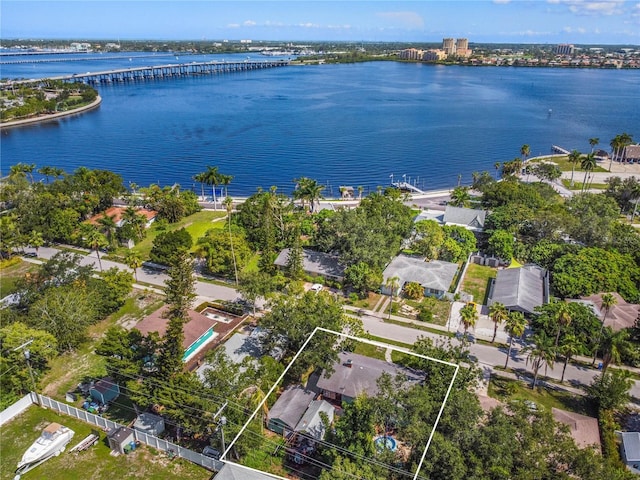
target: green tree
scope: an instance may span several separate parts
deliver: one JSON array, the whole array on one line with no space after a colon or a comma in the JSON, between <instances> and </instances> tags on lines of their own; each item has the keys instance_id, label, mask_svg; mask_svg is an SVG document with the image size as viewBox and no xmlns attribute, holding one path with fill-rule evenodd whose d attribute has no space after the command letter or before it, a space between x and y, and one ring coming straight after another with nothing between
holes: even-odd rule
<instances>
[{"instance_id":1,"label":"green tree","mask_svg":"<svg viewBox=\"0 0 640 480\"><path fill-rule=\"evenodd\" d=\"M253 254L244 234L243 230L236 226L232 225L230 234L223 229L215 228L208 231L198 242L198 254L206 259L206 264L207 268L211 273L234 278L236 269L241 271L246 265Z\"/></svg>"},{"instance_id":2,"label":"green tree","mask_svg":"<svg viewBox=\"0 0 640 480\"><path fill-rule=\"evenodd\" d=\"M534 335L531 343L525 347L522 351L527 354L527 365L531 363L534 373L534 377L532 383L532 389L535 389L537 382L539 371L542 365L545 364L553 368L553 365L555 357L555 351L551 339L543 332L539 332Z\"/></svg>"},{"instance_id":3,"label":"green tree","mask_svg":"<svg viewBox=\"0 0 640 480\"><path fill-rule=\"evenodd\" d=\"M384 280L384 285L389 293L390 301L388 314L389 314L388 318L391 318L392 309L394 297L396 294L400 286L399 283L400 278L396 276L392 276Z\"/></svg>"},{"instance_id":4,"label":"green tree","mask_svg":"<svg viewBox=\"0 0 640 480\"><path fill-rule=\"evenodd\" d=\"M510 261L513 258L514 242L513 234L504 230L495 230L489 238L488 242L491 253L500 258L506 261Z\"/></svg>"},{"instance_id":5,"label":"green tree","mask_svg":"<svg viewBox=\"0 0 640 480\"><path fill-rule=\"evenodd\" d=\"M306 292L302 295L295 297L279 296L273 299L271 310L264 315L261 325L267 333L262 340L263 351L269 352L278 347L284 354L283 362L287 362L297 353L316 327L321 327L334 331L342 331L345 323L342 307L340 302L327 293ZM332 366L337 360L337 354L334 347L335 336L321 332L317 332L313 341L306 347L290 370L290 378L296 379L312 367L332 371Z\"/></svg>"},{"instance_id":6,"label":"green tree","mask_svg":"<svg viewBox=\"0 0 640 480\"><path fill-rule=\"evenodd\" d=\"M97 318L93 300L89 296L83 288L71 284L64 286L47 288L40 298L36 300L29 310L29 325L34 328L46 331L55 337L60 351L71 351L78 347L86 338L86 330Z\"/></svg>"},{"instance_id":7,"label":"green tree","mask_svg":"<svg viewBox=\"0 0 640 480\"><path fill-rule=\"evenodd\" d=\"M183 252L175 258L168 272L169 277L166 281L165 294L168 307L165 314L168 321L168 327L162 342L158 359L158 376L164 379L172 377L182 371L182 358L184 354L183 343L184 339L183 326L188 320L188 312L195 297L195 279L193 273L193 261L187 253Z\"/></svg>"},{"instance_id":8,"label":"green tree","mask_svg":"<svg viewBox=\"0 0 640 480\"><path fill-rule=\"evenodd\" d=\"M460 309L460 317L464 327L464 337L466 341L468 332L469 327L475 327L477 320L479 316L475 305L470 303Z\"/></svg>"},{"instance_id":9,"label":"green tree","mask_svg":"<svg viewBox=\"0 0 640 480\"><path fill-rule=\"evenodd\" d=\"M564 357L564 363L560 382L562 383L564 380L565 373L568 362L570 361L572 357L580 353L581 349L581 342L575 335L571 334L566 334L563 338L562 342L558 348L558 353Z\"/></svg>"},{"instance_id":10,"label":"green tree","mask_svg":"<svg viewBox=\"0 0 640 480\"><path fill-rule=\"evenodd\" d=\"M451 194L451 199L449 203L453 206L458 207L468 207L470 204L471 197L469 193L469 187L455 187Z\"/></svg>"},{"instance_id":11,"label":"green tree","mask_svg":"<svg viewBox=\"0 0 640 480\"><path fill-rule=\"evenodd\" d=\"M506 320L506 324L505 328L508 333L510 337L509 346L506 359L504 368L506 369L510 358L512 349L513 343L514 338L521 338L525 331L527 323L524 315L520 312L515 311L511 311L508 315Z\"/></svg>"},{"instance_id":12,"label":"green tree","mask_svg":"<svg viewBox=\"0 0 640 480\"><path fill-rule=\"evenodd\" d=\"M109 248L117 248L117 243L116 237L117 225L115 221L114 222L115 215L111 216L105 214L97 221L100 229L105 236L108 242Z\"/></svg>"},{"instance_id":13,"label":"green tree","mask_svg":"<svg viewBox=\"0 0 640 480\"><path fill-rule=\"evenodd\" d=\"M587 190L587 177L590 172L594 170L597 165L594 153L589 153L581 159L581 167L585 172L582 189L583 192Z\"/></svg>"},{"instance_id":14,"label":"green tree","mask_svg":"<svg viewBox=\"0 0 640 480\"><path fill-rule=\"evenodd\" d=\"M599 411L614 411L624 407L630 400L629 391L633 384L630 372L626 370L617 369L610 372L604 372L600 375L596 376L592 383L586 389L588 396L595 404Z\"/></svg>"},{"instance_id":15,"label":"green tree","mask_svg":"<svg viewBox=\"0 0 640 480\"><path fill-rule=\"evenodd\" d=\"M346 268L344 274L344 284L356 292L359 296L364 298L369 291L374 291L378 289L382 283L383 280L382 273L378 268L373 268L363 261Z\"/></svg>"},{"instance_id":16,"label":"green tree","mask_svg":"<svg viewBox=\"0 0 640 480\"><path fill-rule=\"evenodd\" d=\"M490 343L494 343L497 334L497 330L499 325L507 320L508 316L508 311L505 305L499 302L495 302L490 306L489 311L489 316L494 323L494 330L492 339Z\"/></svg>"},{"instance_id":17,"label":"green tree","mask_svg":"<svg viewBox=\"0 0 640 480\"><path fill-rule=\"evenodd\" d=\"M564 327L568 327L571 323L572 319L568 304L565 302L559 302L555 317L557 330L555 339L554 348L557 349L558 347L560 335Z\"/></svg>"},{"instance_id":18,"label":"green tree","mask_svg":"<svg viewBox=\"0 0 640 480\"><path fill-rule=\"evenodd\" d=\"M445 234L441 226L433 220L422 220L415 223L414 229L415 233L415 239L412 246L416 251L430 260L434 260L437 259L445 239Z\"/></svg>"},{"instance_id":19,"label":"green tree","mask_svg":"<svg viewBox=\"0 0 640 480\"><path fill-rule=\"evenodd\" d=\"M406 297L415 300L421 300L424 295L424 287L418 282L407 282L404 287L404 293Z\"/></svg>"},{"instance_id":20,"label":"green tree","mask_svg":"<svg viewBox=\"0 0 640 480\"><path fill-rule=\"evenodd\" d=\"M192 237L185 228L173 231L160 233L154 240L150 255L151 262L167 265L174 263L176 257L180 256L191 248L193 244Z\"/></svg>"},{"instance_id":21,"label":"green tree","mask_svg":"<svg viewBox=\"0 0 640 480\"><path fill-rule=\"evenodd\" d=\"M81 224L79 231L80 238L82 239L83 243L95 251L98 260L100 271L102 271L102 267L100 253L100 249L106 247L108 244L107 238L101 233L98 230L95 226L88 224Z\"/></svg>"},{"instance_id":22,"label":"green tree","mask_svg":"<svg viewBox=\"0 0 640 480\"><path fill-rule=\"evenodd\" d=\"M606 373L607 369L610 364L614 364L620 361L623 355L628 351L632 349L632 345L629 340L630 335L628 330L622 330L615 332L609 327L605 327L601 343L601 348L603 355L603 366L602 370L603 374Z\"/></svg>"},{"instance_id":23,"label":"green tree","mask_svg":"<svg viewBox=\"0 0 640 480\"><path fill-rule=\"evenodd\" d=\"M235 252L234 251L234 247L231 226L231 215L233 207L233 202L230 196L226 196L224 202L227 213L228 222L229 238L234 269L235 283L237 287L238 283L238 271ZM231 177L225 175L223 180L227 179L230 183Z\"/></svg>"},{"instance_id":24,"label":"green tree","mask_svg":"<svg viewBox=\"0 0 640 480\"><path fill-rule=\"evenodd\" d=\"M607 292L602 295L602 308L604 311L600 331L598 337L598 341L595 349L594 350L594 357L592 363L594 365L597 357L598 349L600 345L605 324L607 316L611 309L617 302L616 297L612 294Z\"/></svg>"},{"instance_id":25,"label":"green tree","mask_svg":"<svg viewBox=\"0 0 640 480\"><path fill-rule=\"evenodd\" d=\"M581 154L577 149L576 151L575 149L570 152L568 156L568 160L572 167L571 174L570 186L573 187L574 185L574 177L575 165L579 163L581 158Z\"/></svg>"},{"instance_id":26,"label":"green tree","mask_svg":"<svg viewBox=\"0 0 640 480\"><path fill-rule=\"evenodd\" d=\"M35 249L36 257L38 257L39 252L39 248L43 246L44 242L42 234L38 231L32 230L30 234L29 235L28 241L29 245Z\"/></svg>"},{"instance_id":27,"label":"green tree","mask_svg":"<svg viewBox=\"0 0 640 480\"><path fill-rule=\"evenodd\" d=\"M594 137L589 139L589 143L591 147L591 151L593 154L594 149L599 143L599 139L598 137Z\"/></svg>"},{"instance_id":28,"label":"green tree","mask_svg":"<svg viewBox=\"0 0 640 480\"><path fill-rule=\"evenodd\" d=\"M127 250L124 259L127 266L133 270L135 280L138 281L137 272L138 268L142 267L143 263L139 253L133 250Z\"/></svg>"},{"instance_id":29,"label":"green tree","mask_svg":"<svg viewBox=\"0 0 640 480\"><path fill-rule=\"evenodd\" d=\"M49 363L57 354L57 342L54 336L43 330L31 328L22 322L15 322L3 326L0 330L0 408L4 409L19 399L19 397L34 387L31 381L31 374L36 387L44 372L49 369ZM25 353L28 349L30 358L26 360ZM28 341L32 342L21 348Z\"/></svg>"},{"instance_id":30,"label":"green tree","mask_svg":"<svg viewBox=\"0 0 640 480\"><path fill-rule=\"evenodd\" d=\"M530 146L527 144L523 144L521 148L520 151L522 157L522 161L526 163L526 159L530 156Z\"/></svg>"},{"instance_id":31,"label":"green tree","mask_svg":"<svg viewBox=\"0 0 640 480\"><path fill-rule=\"evenodd\" d=\"M275 283L270 275L264 272L247 272L240 275L240 281L237 290L243 298L252 304L254 318L256 314L256 303L259 298L266 298L275 288Z\"/></svg>"}]
</instances>

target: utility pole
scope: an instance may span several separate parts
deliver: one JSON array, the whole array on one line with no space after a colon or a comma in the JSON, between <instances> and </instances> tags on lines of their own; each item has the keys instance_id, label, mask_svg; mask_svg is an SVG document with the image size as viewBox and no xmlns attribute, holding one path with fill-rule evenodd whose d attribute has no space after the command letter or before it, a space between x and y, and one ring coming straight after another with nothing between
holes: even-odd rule
<instances>
[{"instance_id":1,"label":"utility pole","mask_svg":"<svg viewBox=\"0 0 640 480\"><path fill-rule=\"evenodd\" d=\"M26 347L31 344L34 340L32 339L11 350L16 351L22 349L28 368L32 384L33 391L36 396L36 404L40 404L38 395L36 389L36 385L31 366L30 359L30 351Z\"/></svg>"}]
</instances>

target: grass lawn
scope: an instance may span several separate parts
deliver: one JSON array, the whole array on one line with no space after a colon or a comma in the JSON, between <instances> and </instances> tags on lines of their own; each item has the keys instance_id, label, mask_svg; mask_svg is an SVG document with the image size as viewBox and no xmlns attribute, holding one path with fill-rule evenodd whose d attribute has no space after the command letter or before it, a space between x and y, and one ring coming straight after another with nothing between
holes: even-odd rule
<instances>
[{"instance_id":1,"label":"grass lawn","mask_svg":"<svg viewBox=\"0 0 640 480\"><path fill-rule=\"evenodd\" d=\"M0 269L0 299L16 291L16 282L28 272L34 271L38 269L38 265L37 265L18 259L17 263L12 264Z\"/></svg>"},{"instance_id":2,"label":"grass lawn","mask_svg":"<svg viewBox=\"0 0 640 480\"><path fill-rule=\"evenodd\" d=\"M58 480L89 478L117 478L155 480L173 479L202 480L211 478L211 473L205 469L182 459L170 459L164 454L150 447L142 446L130 454L111 457L105 433L100 431L100 441L88 450L76 454L65 452L58 456L50 459L22 476L23 480L39 479ZM15 469L24 452L38 437L45 426L52 422L58 422L72 429L76 433L67 447L67 451L85 438L96 427L76 419L33 405L22 414L0 428L0 447L2 454L2 461L0 465L0 479L9 480L14 478Z\"/></svg>"},{"instance_id":3,"label":"grass lawn","mask_svg":"<svg viewBox=\"0 0 640 480\"><path fill-rule=\"evenodd\" d=\"M585 415L596 416L596 413L585 397L560 390L556 390L538 386L534 391L530 387L530 382L524 383L520 381L492 376L488 390L489 396L502 400L511 400L532 401L550 411L553 407Z\"/></svg>"},{"instance_id":4,"label":"grass lawn","mask_svg":"<svg viewBox=\"0 0 640 480\"><path fill-rule=\"evenodd\" d=\"M378 293L368 292L367 297L363 299L359 299L354 302L352 302L350 298L346 298L345 302L349 305L356 307L365 309L372 310L379 300L382 295Z\"/></svg>"},{"instance_id":5,"label":"grass lawn","mask_svg":"<svg viewBox=\"0 0 640 480\"><path fill-rule=\"evenodd\" d=\"M376 359L385 361L385 349L368 343L362 342L357 342L356 347L354 350L354 353Z\"/></svg>"},{"instance_id":6,"label":"grass lawn","mask_svg":"<svg viewBox=\"0 0 640 480\"><path fill-rule=\"evenodd\" d=\"M185 227L192 237L194 245L207 231L213 228L223 228L226 223L220 220L225 217L227 213L215 211L202 210L174 224L169 224L165 230L157 230L155 222L147 231L147 236L140 242L131 249L139 254L143 260L148 260L150 252L152 248L154 239L161 233L165 231L173 231ZM125 246L113 251L114 256L123 256L127 250Z\"/></svg>"},{"instance_id":7,"label":"grass lawn","mask_svg":"<svg viewBox=\"0 0 640 480\"><path fill-rule=\"evenodd\" d=\"M158 295L150 293L145 293L134 291L120 310L89 328L88 333L90 340L73 352L65 353L57 357L50 362L50 369L40 382L42 393L58 400L64 400L66 392L74 389L77 384L87 377L98 378L106 375L105 358L94 353L96 345L109 327L116 324L128 326L159 308L163 303Z\"/></svg>"},{"instance_id":8,"label":"grass lawn","mask_svg":"<svg viewBox=\"0 0 640 480\"><path fill-rule=\"evenodd\" d=\"M574 184L572 188L570 185L570 179L562 179L562 184L567 188L573 190L582 190L583 186L583 182L577 181L574 177ZM596 189L605 190L609 186L605 183L590 183L587 188L590 189Z\"/></svg>"},{"instance_id":9,"label":"grass lawn","mask_svg":"<svg viewBox=\"0 0 640 480\"><path fill-rule=\"evenodd\" d=\"M462 285L461 289L465 292L473 295L474 302L481 304L485 304L490 279L496 277L497 273L497 269L488 266L484 266L471 263L468 267Z\"/></svg>"},{"instance_id":10,"label":"grass lawn","mask_svg":"<svg viewBox=\"0 0 640 480\"><path fill-rule=\"evenodd\" d=\"M286 477L287 473L284 466L285 458L285 451L284 447L285 443L282 437L266 430L264 430L262 439L260 445L255 446L238 462L242 465L262 471L272 473L281 476Z\"/></svg>"},{"instance_id":11,"label":"grass lawn","mask_svg":"<svg viewBox=\"0 0 640 480\"><path fill-rule=\"evenodd\" d=\"M543 160L557 164L561 171L566 171L571 172L572 168L572 164L568 160L567 155L562 157L554 157L542 158L539 160ZM585 171L580 168L580 163L576 164L573 164L575 174L581 172L583 176ZM598 165L594 168L593 172L608 172L608 169L602 167ZM537 161L533 161L530 163L537 163Z\"/></svg>"}]
</instances>

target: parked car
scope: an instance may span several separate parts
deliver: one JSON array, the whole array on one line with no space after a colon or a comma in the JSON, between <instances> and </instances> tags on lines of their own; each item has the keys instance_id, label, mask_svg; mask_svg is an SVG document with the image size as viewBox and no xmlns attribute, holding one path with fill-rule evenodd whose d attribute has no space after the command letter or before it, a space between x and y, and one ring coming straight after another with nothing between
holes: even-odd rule
<instances>
[{"instance_id":1,"label":"parked car","mask_svg":"<svg viewBox=\"0 0 640 480\"><path fill-rule=\"evenodd\" d=\"M214 460L219 460L221 455L220 451L210 446L207 446L203 449L202 454L204 455L216 459Z\"/></svg>"}]
</instances>

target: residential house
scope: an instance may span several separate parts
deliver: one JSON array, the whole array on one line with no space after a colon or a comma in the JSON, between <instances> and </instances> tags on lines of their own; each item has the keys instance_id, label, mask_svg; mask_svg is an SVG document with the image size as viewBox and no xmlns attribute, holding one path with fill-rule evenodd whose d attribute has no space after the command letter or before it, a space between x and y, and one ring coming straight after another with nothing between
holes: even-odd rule
<instances>
[{"instance_id":1,"label":"residential house","mask_svg":"<svg viewBox=\"0 0 640 480\"><path fill-rule=\"evenodd\" d=\"M330 254L315 251L307 249L303 249L302 258L302 264L303 271L309 275L322 277L326 279L335 281L342 282L344 278L344 267L340 265L338 257ZM279 254L274 263L278 267L283 269L286 268L289 257L290 249L285 247Z\"/></svg>"},{"instance_id":2,"label":"residential house","mask_svg":"<svg viewBox=\"0 0 640 480\"><path fill-rule=\"evenodd\" d=\"M322 440L326 433L327 426L322 419L321 413L325 413L329 425L331 425L333 421L336 408L325 400L313 400L295 427L294 431L306 434L308 436L316 440Z\"/></svg>"},{"instance_id":3,"label":"residential house","mask_svg":"<svg viewBox=\"0 0 640 480\"><path fill-rule=\"evenodd\" d=\"M370 397L374 397L379 393L377 382L384 372L395 378L399 374L404 374L407 379L407 385L414 384L421 380L420 376L415 373L393 364L380 360L348 352L340 352L339 357L339 362L333 365L334 371L327 378L324 372L320 374L313 374L310 378L308 385L309 388L321 394L323 398L342 404L351 402L359 395L364 394Z\"/></svg>"},{"instance_id":4,"label":"residential house","mask_svg":"<svg viewBox=\"0 0 640 480\"><path fill-rule=\"evenodd\" d=\"M189 361L194 355L204 349L208 343L212 341L217 335L214 331L214 327L218 322L206 316L192 310L188 311L189 320L184 324L183 329L184 336L183 345L185 352L182 359L185 362ZM152 332L157 332L161 338L165 335L168 325L168 319L164 317L169 306L164 306L136 324L135 328L139 330L143 335L147 335Z\"/></svg>"},{"instance_id":5,"label":"residential house","mask_svg":"<svg viewBox=\"0 0 640 480\"><path fill-rule=\"evenodd\" d=\"M278 478L266 473L247 467L232 463L225 463L223 467L219 471L213 478L215 480L271 480Z\"/></svg>"},{"instance_id":6,"label":"residential house","mask_svg":"<svg viewBox=\"0 0 640 480\"><path fill-rule=\"evenodd\" d=\"M548 272L544 269L536 265L531 264L520 267L502 269L497 272L497 276L490 286L488 306L498 302L506 306L509 311L519 311L526 314L533 314L536 307L549 303L549 283Z\"/></svg>"},{"instance_id":7,"label":"residential house","mask_svg":"<svg viewBox=\"0 0 640 480\"><path fill-rule=\"evenodd\" d=\"M622 296L615 292L611 292L616 300L616 304L611 307L606 315L605 326L609 326L615 331L633 327L640 313L640 305L627 303ZM579 301L591 307L598 318L604 319L604 310L602 306L602 298L603 292L585 297L582 297Z\"/></svg>"},{"instance_id":8,"label":"residential house","mask_svg":"<svg viewBox=\"0 0 640 480\"><path fill-rule=\"evenodd\" d=\"M625 146L622 155L622 161L629 163L640 163L640 143L635 145L629 145Z\"/></svg>"},{"instance_id":9,"label":"residential house","mask_svg":"<svg viewBox=\"0 0 640 480\"><path fill-rule=\"evenodd\" d=\"M386 268L383 273L383 284L380 291L384 294L389 295L391 291L387 284L388 279L398 277L398 288L394 293L395 296L402 290L407 283L416 282L420 284L424 289L424 295L429 296L442 297L449 289L453 281L458 270L458 264L435 260L427 262L423 257L418 257L401 254L395 257Z\"/></svg>"},{"instance_id":10,"label":"residential house","mask_svg":"<svg viewBox=\"0 0 640 480\"><path fill-rule=\"evenodd\" d=\"M117 227L121 227L125 224L124 215L125 207L119 207L113 206L102 212L88 219L88 223L95 225L99 225L99 220L104 217L112 217L113 220ZM155 220L157 216L157 211L141 208L136 210L137 215L143 215L146 219L146 228L148 228Z\"/></svg>"},{"instance_id":11,"label":"residential house","mask_svg":"<svg viewBox=\"0 0 640 480\"><path fill-rule=\"evenodd\" d=\"M286 436L289 433L295 431L298 424L314 399L316 395L313 391L307 390L300 386L294 386L286 389L280 396L269 411L267 418L267 428L275 433Z\"/></svg>"},{"instance_id":12,"label":"residential house","mask_svg":"<svg viewBox=\"0 0 640 480\"><path fill-rule=\"evenodd\" d=\"M461 226L469 230L479 232L484 230L487 211L483 210L458 207L447 205L444 212L443 223L446 225L452 225Z\"/></svg>"},{"instance_id":13,"label":"residential house","mask_svg":"<svg viewBox=\"0 0 640 480\"><path fill-rule=\"evenodd\" d=\"M578 447L583 448L595 448L600 451L601 446L599 426L596 418L583 415L559 409L552 407L551 412L555 421L565 424L569 427L569 432Z\"/></svg>"}]
</instances>

